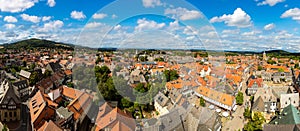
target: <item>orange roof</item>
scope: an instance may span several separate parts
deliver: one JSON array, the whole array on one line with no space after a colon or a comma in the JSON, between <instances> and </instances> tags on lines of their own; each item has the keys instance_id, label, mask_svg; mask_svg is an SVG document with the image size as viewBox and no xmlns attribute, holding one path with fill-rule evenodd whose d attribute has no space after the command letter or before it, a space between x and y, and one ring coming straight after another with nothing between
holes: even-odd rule
<instances>
[{"instance_id":1,"label":"orange roof","mask_svg":"<svg viewBox=\"0 0 300 131\"><path fill-rule=\"evenodd\" d=\"M197 81L203 86L206 86L207 84L205 80L201 77L198 77Z\"/></svg>"},{"instance_id":2,"label":"orange roof","mask_svg":"<svg viewBox=\"0 0 300 131\"><path fill-rule=\"evenodd\" d=\"M64 71L66 75L72 75L72 71L70 70L66 70Z\"/></svg>"},{"instance_id":3,"label":"orange roof","mask_svg":"<svg viewBox=\"0 0 300 131\"><path fill-rule=\"evenodd\" d=\"M63 129L62 129L51 120L48 122L43 122L45 123L41 126L43 127L41 127L36 131L51 131L49 130L54 131L63 131Z\"/></svg>"},{"instance_id":4,"label":"orange roof","mask_svg":"<svg viewBox=\"0 0 300 131\"><path fill-rule=\"evenodd\" d=\"M62 94L67 97L73 99L77 98L78 97L82 95L80 94L84 93L76 89L70 88L66 86L63 86L62 90Z\"/></svg>"},{"instance_id":5,"label":"orange roof","mask_svg":"<svg viewBox=\"0 0 300 131\"><path fill-rule=\"evenodd\" d=\"M96 129L94 130L102 130L106 128L108 128L112 130L113 131L125 130L128 131L134 131L136 126L135 120L129 115L122 111L118 108L117 107L113 109L110 107L106 107L110 105L106 104L103 104L99 109L99 112L97 116L96 123ZM100 109L110 109L105 112L102 110Z\"/></svg>"},{"instance_id":6,"label":"orange roof","mask_svg":"<svg viewBox=\"0 0 300 131\"><path fill-rule=\"evenodd\" d=\"M263 79L261 78L256 78L254 79L250 79L248 84L248 88L251 88L255 82L258 86L258 87L262 87L263 81Z\"/></svg>"},{"instance_id":7,"label":"orange roof","mask_svg":"<svg viewBox=\"0 0 300 131\"><path fill-rule=\"evenodd\" d=\"M198 93L206 97L215 101L217 101L228 106L232 106L234 104L235 98L234 96L224 93L220 92L217 91L203 86L199 86L197 90L195 91Z\"/></svg>"},{"instance_id":8,"label":"orange roof","mask_svg":"<svg viewBox=\"0 0 300 131\"><path fill-rule=\"evenodd\" d=\"M67 106L70 111L74 112L74 119L76 120L82 116L84 111L88 111L90 106L92 102L92 98L89 94L82 92L80 96L75 99Z\"/></svg>"},{"instance_id":9,"label":"orange roof","mask_svg":"<svg viewBox=\"0 0 300 131\"><path fill-rule=\"evenodd\" d=\"M171 81L166 83L166 86L170 91L172 87L173 88L179 89L183 87L182 81L183 82L181 79L176 79L178 80Z\"/></svg>"}]
</instances>

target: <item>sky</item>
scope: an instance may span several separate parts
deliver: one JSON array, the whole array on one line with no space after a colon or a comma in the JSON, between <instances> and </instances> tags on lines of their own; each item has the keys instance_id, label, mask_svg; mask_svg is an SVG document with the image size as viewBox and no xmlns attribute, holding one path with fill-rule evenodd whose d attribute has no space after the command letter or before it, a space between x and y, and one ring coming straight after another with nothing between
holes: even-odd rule
<instances>
[{"instance_id":1,"label":"sky","mask_svg":"<svg viewBox=\"0 0 300 131\"><path fill-rule=\"evenodd\" d=\"M141 48L184 48L216 50L259 51L280 49L292 52L300 52L300 0L129 0L89 0L76 0L71 3L69 0L0 0L0 43L10 43L31 38L38 38L79 45L94 47L113 47L124 48L128 47Z\"/></svg>"}]
</instances>

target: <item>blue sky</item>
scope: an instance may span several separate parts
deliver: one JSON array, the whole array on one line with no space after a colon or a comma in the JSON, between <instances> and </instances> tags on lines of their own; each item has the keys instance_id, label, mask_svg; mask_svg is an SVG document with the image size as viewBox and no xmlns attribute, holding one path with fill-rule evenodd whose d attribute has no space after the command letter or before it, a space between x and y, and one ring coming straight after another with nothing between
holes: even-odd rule
<instances>
[{"instance_id":1,"label":"blue sky","mask_svg":"<svg viewBox=\"0 0 300 131\"><path fill-rule=\"evenodd\" d=\"M39 38L69 43L96 47L103 46L125 46L160 47L196 48L217 49L217 47L226 50L239 50L258 51L274 49L282 49L294 52L300 52L300 36L299 32L300 28L300 0L186 0L120 0L116 1L110 0L95 0L91 1L83 0L76 0L71 3L69 0L0 0L0 43L8 43L30 38Z\"/></svg>"}]
</instances>

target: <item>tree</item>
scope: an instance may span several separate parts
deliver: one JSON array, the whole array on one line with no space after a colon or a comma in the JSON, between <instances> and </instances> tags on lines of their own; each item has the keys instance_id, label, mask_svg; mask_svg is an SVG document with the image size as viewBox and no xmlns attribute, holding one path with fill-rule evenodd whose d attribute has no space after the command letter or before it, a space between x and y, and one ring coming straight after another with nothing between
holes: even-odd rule
<instances>
[{"instance_id":1,"label":"tree","mask_svg":"<svg viewBox=\"0 0 300 131\"><path fill-rule=\"evenodd\" d=\"M200 96L200 105L203 107L205 107L206 103L205 105L205 101L202 96L201 98Z\"/></svg>"},{"instance_id":2,"label":"tree","mask_svg":"<svg viewBox=\"0 0 300 131\"><path fill-rule=\"evenodd\" d=\"M238 105L242 105L244 101L243 98L244 98L243 93L239 91L236 97L236 101Z\"/></svg>"},{"instance_id":3,"label":"tree","mask_svg":"<svg viewBox=\"0 0 300 131\"><path fill-rule=\"evenodd\" d=\"M165 69L164 74L166 78L166 80L167 82L175 80L179 78L179 76L176 70L166 70Z\"/></svg>"},{"instance_id":4,"label":"tree","mask_svg":"<svg viewBox=\"0 0 300 131\"><path fill-rule=\"evenodd\" d=\"M36 84L39 80L38 73L36 72L34 72L30 75L29 80L29 85L32 86Z\"/></svg>"},{"instance_id":5,"label":"tree","mask_svg":"<svg viewBox=\"0 0 300 131\"><path fill-rule=\"evenodd\" d=\"M264 121L265 123L265 119L264 117L261 113L257 112L256 111L253 115L252 119L244 126L244 130L249 131L253 131L262 130L263 126Z\"/></svg>"},{"instance_id":6,"label":"tree","mask_svg":"<svg viewBox=\"0 0 300 131\"><path fill-rule=\"evenodd\" d=\"M52 72L50 70L46 69L43 75L44 75L44 78L50 77L52 74Z\"/></svg>"},{"instance_id":7,"label":"tree","mask_svg":"<svg viewBox=\"0 0 300 131\"><path fill-rule=\"evenodd\" d=\"M246 107L243 114L245 118L250 119L251 117L251 112L249 108L248 106L247 109Z\"/></svg>"},{"instance_id":8,"label":"tree","mask_svg":"<svg viewBox=\"0 0 300 131\"><path fill-rule=\"evenodd\" d=\"M299 68L299 63L296 63L294 66L295 70L297 68Z\"/></svg>"},{"instance_id":9,"label":"tree","mask_svg":"<svg viewBox=\"0 0 300 131\"><path fill-rule=\"evenodd\" d=\"M258 71L260 71L264 68L263 67L259 65L258 67Z\"/></svg>"},{"instance_id":10,"label":"tree","mask_svg":"<svg viewBox=\"0 0 300 131\"><path fill-rule=\"evenodd\" d=\"M127 98L122 98L121 100L121 104L123 105L120 105L124 108L128 108L134 105L134 103L129 101Z\"/></svg>"},{"instance_id":11,"label":"tree","mask_svg":"<svg viewBox=\"0 0 300 131\"><path fill-rule=\"evenodd\" d=\"M164 58L160 57L159 58L155 58L154 62L155 61L160 61L160 62L164 61Z\"/></svg>"},{"instance_id":12,"label":"tree","mask_svg":"<svg viewBox=\"0 0 300 131\"><path fill-rule=\"evenodd\" d=\"M8 128L6 124L4 124L3 127L2 131L8 131Z\"/></svg>"},{"instance_id":13,"label":"tree","mask_svg":"<svg viewBox=\"0 0 300 131\"><path fill-rule=\"evenodd\" d=\"M278 72L284 72L284 69L280 68L278 68Z\"/></svg>"}]
</instances>

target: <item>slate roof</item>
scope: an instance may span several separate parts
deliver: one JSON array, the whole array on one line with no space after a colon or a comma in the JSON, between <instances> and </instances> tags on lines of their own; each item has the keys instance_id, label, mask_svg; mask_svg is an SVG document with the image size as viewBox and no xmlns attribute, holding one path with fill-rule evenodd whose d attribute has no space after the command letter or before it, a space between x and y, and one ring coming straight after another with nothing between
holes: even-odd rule
<instances>
[{"instance_id":1,"label":"slate roof","mask_svg":"<svg viewBox=\"0 0 300 131\"><path fill-rule=\"evenodd\" d=\"M264 102L261 96L259 96L254 103L252 107L252 111L264 112L265 111L265 107Z\"/></svg>"},{"instance_id":2,"label":"slate roof","mask_svg":"<svg viewBox=\"0 0 300 131\"><path fill-rule=\"evenodd\" d=\"M300 124L300 114L299 110L295 109L297 108L295 107L291 104L290 105L284 108L280 115L277 116L271 120L269 124L276 124L280 125L285 124Z\"/></svg>"},{"instance_id":3,"label":"slate roof","mask_svg":"<svg viewBox=\"0 0 300 131\"><path fill-rule=\"evenodd\" d=\"M295 125L295 124L282 125L266 124L265 124L263 128L263 131L300 131L300 126L299 124Z\"/></svg>"}]
</instances>

